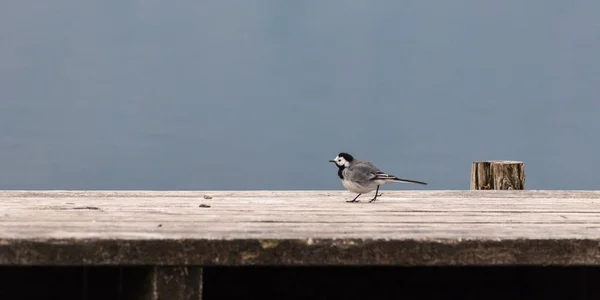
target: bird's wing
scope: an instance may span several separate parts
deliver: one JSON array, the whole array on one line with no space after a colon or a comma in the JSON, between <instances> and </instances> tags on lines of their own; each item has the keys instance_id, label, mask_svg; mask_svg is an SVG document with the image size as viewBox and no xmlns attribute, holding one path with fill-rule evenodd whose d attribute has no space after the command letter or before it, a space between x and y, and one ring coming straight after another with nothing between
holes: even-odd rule
<instances>
[{"instance_id":1,"label":"bird's wing","mask_svg":"<svg viewBox=\"0 0 600 300\"><path fill-rule=\"evenodd\" d=\"M374 172L374 178L373 176L372 180L394 181L400 180L396 176L386 173L378 169L375 171Z\"/></svg>"},{"instance_id":2,"label":"bird's wing","mask_svg":"<svg viewBox=\"0 0 600 300\"><path fill-rule=\"evenodd\" d=\"M356 163L347 168L347 179L357 182L362 182L366 183L375 179L378 173L382 172L371 164L367 163L359 162L361 163Z\"/></svg>"},{"instance_id":3,"label":"bird's wing","mask_svg":"<svg viewBox=\"0 0 600 300\"><path fill-rule=\"evenodd\" d=\"M360 179L364 181L372 181L379 180L389 182L400 182L421 184L425 185L428 184L424 182L407 179L398 178L397 176L386 173L382 171L375 166L371 163L367 161L361 161L350 167L360 169L360 172L350 172L355 173L359 176L361 176Z\"/></svg>"}]
</instances>

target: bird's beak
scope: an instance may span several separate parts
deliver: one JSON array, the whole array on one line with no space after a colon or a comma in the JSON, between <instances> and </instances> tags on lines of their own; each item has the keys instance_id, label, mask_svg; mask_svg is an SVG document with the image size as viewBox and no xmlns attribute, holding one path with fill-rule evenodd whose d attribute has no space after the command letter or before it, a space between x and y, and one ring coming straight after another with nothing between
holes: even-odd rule
<instances>
[{"instance_id":1,"label":"bird's beak","mask_svg":"<svg viewBox=\"0 0 600 300\"><path fill-rule=\"evenodd\" d=\"M335 162L335 160L329 160L329 162Z\"/></svg>"}]
</instances>

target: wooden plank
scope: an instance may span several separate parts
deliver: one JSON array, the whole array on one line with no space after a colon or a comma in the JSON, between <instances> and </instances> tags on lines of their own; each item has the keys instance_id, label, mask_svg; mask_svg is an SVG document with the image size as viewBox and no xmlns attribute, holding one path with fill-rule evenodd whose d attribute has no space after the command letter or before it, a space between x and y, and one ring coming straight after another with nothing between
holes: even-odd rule
<instances>
[{"instance_id":1,"label":"wooden plank","mask_svg":"<svg viewBox=\"0 0 600 300\"><path fill-rule=\"evenodd\" d=\"M353 195L342 191L43 191L0 191L0 264L149 264L170 265L231 264L269 264L274 263L297 264L403 264L410 265L461 264L600 264L600 191L385 191L379 202L353 204L344 202ZM210 207L199 207L200 203Z\"/></svg>"}]
</instances>

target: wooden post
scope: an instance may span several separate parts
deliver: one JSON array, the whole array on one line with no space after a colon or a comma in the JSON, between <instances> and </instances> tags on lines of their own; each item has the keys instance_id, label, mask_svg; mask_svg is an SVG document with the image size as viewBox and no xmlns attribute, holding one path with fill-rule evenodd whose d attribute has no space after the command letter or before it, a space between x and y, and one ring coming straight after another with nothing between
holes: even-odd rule
<instances>
[{"instance_id":1,"label":"wooden post","mask_svg":"<svg viewBox=\"0 0 600 300\"><path fill-rule=\"evenodd\" d=\"M479 161L472 164L470 188L472 190L525 190L525 182L524 163L519 161Z\"/></svg>"},{"instance_id":2,"label":"wooden post","mask_svg":"<svg viewBox=\"0 0 600 300\"><path fill-rule=\"evenodd\" d=\"M119 297L114 299L165 300L202 300L203 271L201 266L169 266L135 267L130 267L122 268L122 274L119 290Z\"/></svg>"}]
</instances>

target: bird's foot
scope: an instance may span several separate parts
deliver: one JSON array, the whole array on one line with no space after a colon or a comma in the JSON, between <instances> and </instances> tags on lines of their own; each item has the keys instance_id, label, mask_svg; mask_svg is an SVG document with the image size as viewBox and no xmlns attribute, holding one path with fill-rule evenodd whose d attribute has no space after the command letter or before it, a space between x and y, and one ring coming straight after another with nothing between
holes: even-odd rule
<instances>
[{"instance_id":1,"label":"bird's foot","mask_svg":"<svg viewBox=\"0 0 600 300\"><path fill-rule=\"evenodd\" d=\"M376 194L374 198L369 201L369 203L373 202L378 198L376 197L382 196L382 193L378 194Z\"/></svg>"},{"instance_id":2,"label":"bird's foot","mask_svg":"<svg viewBox=\"0 0 600 300\"><path fill-rule=\"evenodd\" d=\"M360 200L357 199L362 195L360 194L358 194L353 200L345 201L349 203L359 202Z\"/></svg>"}]
</instances>

